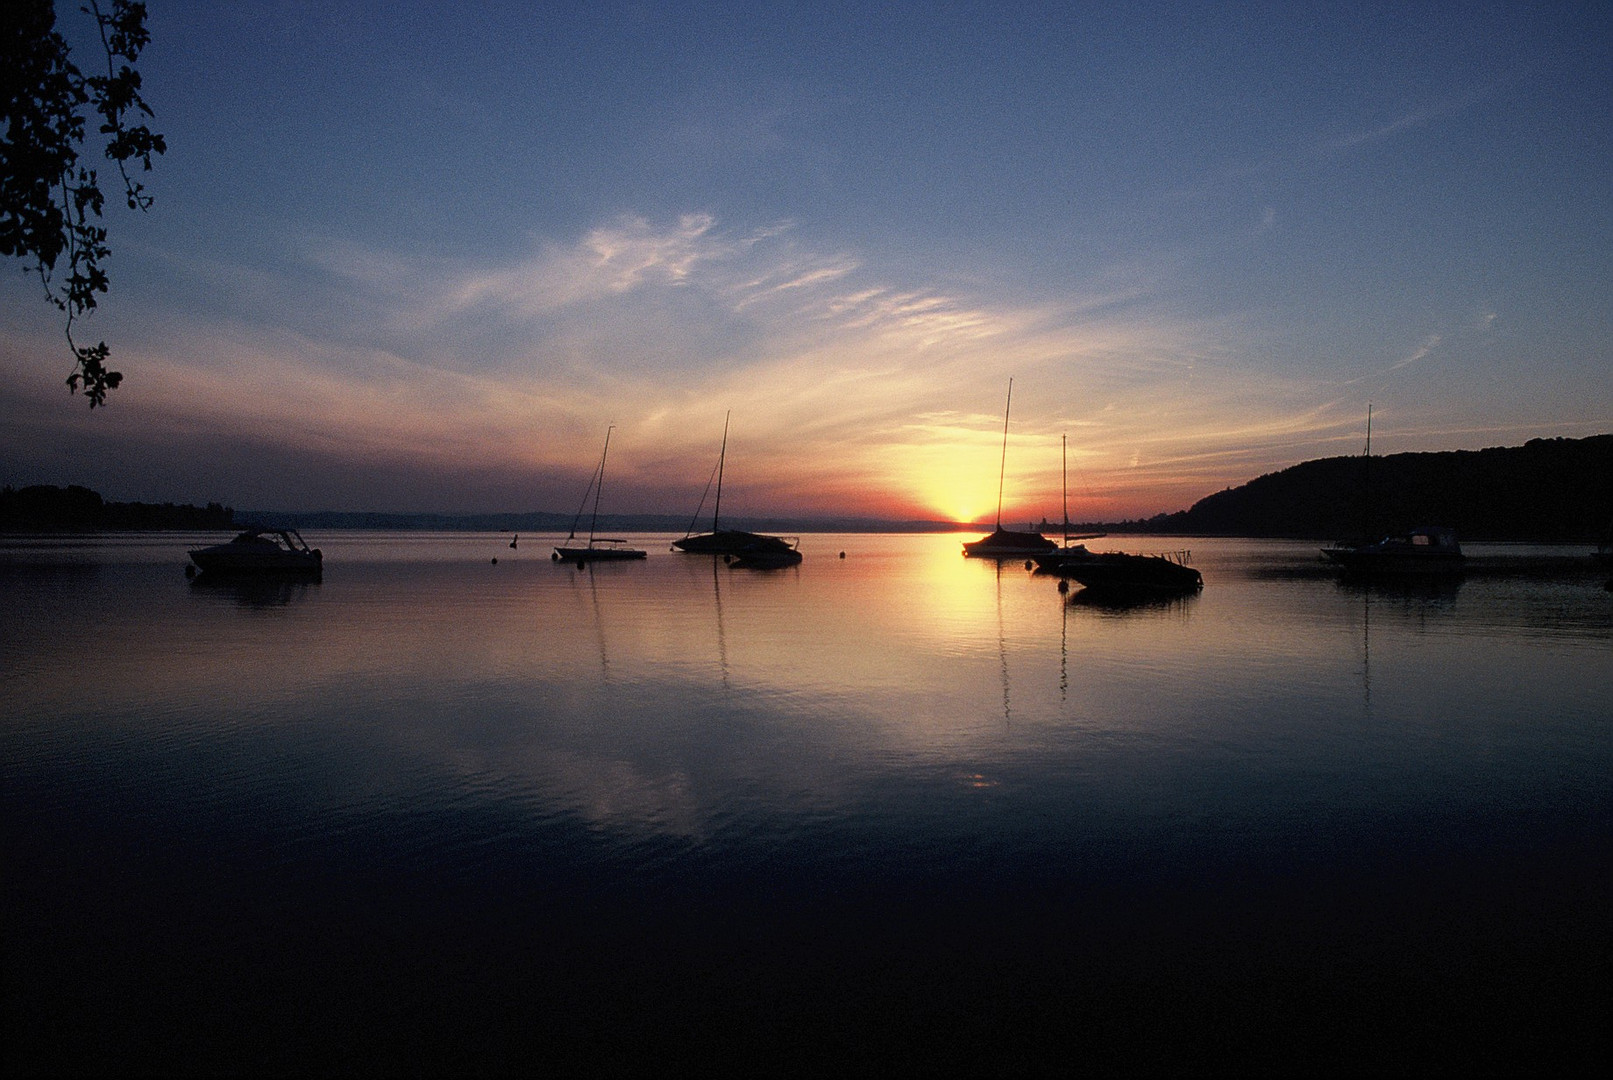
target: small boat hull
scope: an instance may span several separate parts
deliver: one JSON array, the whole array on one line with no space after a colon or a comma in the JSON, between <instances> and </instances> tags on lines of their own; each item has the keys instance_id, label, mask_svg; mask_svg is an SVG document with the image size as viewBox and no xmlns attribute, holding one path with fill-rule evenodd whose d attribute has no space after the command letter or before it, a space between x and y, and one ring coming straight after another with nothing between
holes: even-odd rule
<instances>
[{"instance_id":1,"label":"small boat hull","mask_svg":"<svg viewBox=\"0 0 1613 1080\"><path fill-rule=\"evenodd\" d=\"M192 561L201 572L217 575L233 574L250 575L318 574L322 572L322 563L318 560L295 557L244 555L233 553L209 553L201 551L191 553Z\"/></svg>"},{"instance_id":2,"label":"small boat hull","mask_svg":"<svg viewBox=\"0 0 1613 1080\"><path fill-rule=\"evenodd\" d=\"M310 549L295 530L265 529L251 529L241 533L228 542L189 551L189 557L199 571L213 577L236 576L252 577L265 576L297 576L316 577L322 574L322 553L317 549Z\"/></svg>"},{"instance_id":3,"label":"small boat hull","mask_svg":"<svg viewBox=\"0 0 1613 1080\"><path fill-rule=\"evenodd\" d=\"M581 546L560 545L553 549L552 560L580 565L592 562L640 560L647 558L646 551L626 547L626 540L596 536L594 530L597 520L611 433L614 428L612 424L607 430L599 465L585 492L583 505L586 505L588 489L592 490L594 499L593 514L589 526L587 543ZM581 504L567 540L575 540L583 509Z\"/></svg>"},{"instance_id":4,"label":"small boat hull","mask_svg":"<svg viewBox=\"0 0 1613 1080\"><path fill-rule=\"evenodd\" d=\"M1057 548L1055 551L1033 556L1033 560L1036 564L1039 571L1062 574L1068 569L1093 561L1100 557L1082 545Z\"/></svg>"},{"instance_id":5,"label":"small boat hull","mask_svg":"<svg viewBox=\"0 0 1613 1080\"><path fill-rule=\"evenodd\" d=\"M642 550L623 547L562 547L554 548L553 560L581 565L590 562L643 560L648 554Z\"/></svg>"},{"instance_id":6,"label":"small boat hull","mask_svg":"<svg viewBox=\"0 0 1613 1080\"><path fill-rule=\"evenodd\" d=\"M759 554L783 555L794 551L794 545L784 538L739 530L720 530L716 532L684 537L671 543L673 547L684 552L694 554L729 555L744 556Z\"/></svg>"},{"instance_id":7,"label":"small boat hull","mask_svg":"<svg viewBox=\"0 0 1613 1080\"><path fill-rule=\"evenodd\" d=\"M1162 594L1184 594L1200 591L1203 586L1202 575L1198 570L1179 561L1159 555L1145 555L1111 552L1091 555L1087 558L1068 561L1055 568L1055 572L1078 582L1088 589L1105 591Z\"/></svg>"},{"instance_id":8,"label":"small boat hull","mask_svg":"<svg viewBox=\"0 0 1613 1080\"><path fill-rule=\"evenodd\" d=\"M1365 575L1449 575L1462 573L1465 568L1465 556L1435 555L1430 556L1342 549L1323 549L1323 555L1346 572Z\"/></svg>"},{"instance_id":9,"label":"small boat hull","mask_svg":"<svg viewBox=\"0 0 1613 1080\"><path fill-rule=\"evenodd\" d=\"M991 534L976 541L966 542L962 545L965 557L996 559L998 560L1032 558L1038 555L1056 551L1059 547L1056 543L1037 532L1021 532L1003 529L999 527Z\"/></svg>"}]
</instances>

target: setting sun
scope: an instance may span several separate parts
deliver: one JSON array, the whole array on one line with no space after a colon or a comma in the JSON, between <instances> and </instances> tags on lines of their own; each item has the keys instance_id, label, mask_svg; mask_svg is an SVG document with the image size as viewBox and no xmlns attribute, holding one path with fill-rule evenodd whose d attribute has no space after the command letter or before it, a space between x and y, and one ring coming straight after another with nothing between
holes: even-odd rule
<instances>
[{"instance_id":1,"label":"setting sun","mask_svg":"<svg viewBox=\"0 0 1613 1080\"><path fill-rule=\"evenodd\" d=\"M971 522L994 515L998 482L997 455L982 452L982 447L961 442L950 442L931 445L910 445L902 448L893 472L913 501L941 519L956 522Z\"/></svg>"}]
</instances>

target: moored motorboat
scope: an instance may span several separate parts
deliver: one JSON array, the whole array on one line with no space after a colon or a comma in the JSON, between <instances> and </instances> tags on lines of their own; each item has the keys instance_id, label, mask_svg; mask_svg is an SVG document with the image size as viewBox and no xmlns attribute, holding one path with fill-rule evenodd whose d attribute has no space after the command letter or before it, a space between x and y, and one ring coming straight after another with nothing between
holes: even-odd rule
<instances>
[{"instance_id":1,"label":"moored motorboat","mask_svg":"<svg viewBox=\"0 0 1613 1080\"><path fill-rule=\"evenodd\" d=\"M1348 572L1359 574L1421 574L1428 575L1461 573L1465 566L1465 558L1453 530L1440 527L1422 527L1367 543L1339 543L1322 549L1323 556Z\"/></svg>"},{"instance_id":2,"label":"moored motorboat","mask_svg":"<svg viewBox=\"0 0 1613 1080\"><path fill-rule=\"evenodd\" d=\"M204 573L215 575L319 575L322 571L322 552L318 549L311 549L295 529L253 528L242 532L228 542L188 551L195 567Z\"/></svg>"}]
</instances>

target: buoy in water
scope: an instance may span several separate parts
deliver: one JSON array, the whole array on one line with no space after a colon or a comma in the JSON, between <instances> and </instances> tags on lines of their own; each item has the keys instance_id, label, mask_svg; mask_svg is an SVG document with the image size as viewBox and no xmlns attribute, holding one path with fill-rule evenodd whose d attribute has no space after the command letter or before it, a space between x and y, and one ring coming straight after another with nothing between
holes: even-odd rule
<instances>
[{"instance_id":1,"label":"buoy in water","mask_svg":"<svg viewBox=\"0 0 1613 1080\"><path fill-rule=\"evenodd\" d=\"M496 556L491 559L491 565L497 565L498 559Z\"/></svg>"}]
</instances>

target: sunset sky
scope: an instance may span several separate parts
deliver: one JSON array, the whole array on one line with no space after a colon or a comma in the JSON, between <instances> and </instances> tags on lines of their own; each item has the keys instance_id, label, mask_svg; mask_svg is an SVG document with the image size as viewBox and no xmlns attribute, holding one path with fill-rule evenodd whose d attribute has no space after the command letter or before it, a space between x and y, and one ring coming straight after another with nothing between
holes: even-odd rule
<instances>
[{"instance_id":1,"label":"sunset sky","mask_svg":"<svg viewBox=\"0 0 1613 1080\"><path fill-rule=\"evenodd\" d=\"M222 502L242 510L573 511L614 423L604 511L691 513L714 466L726 411L733 412L723 505L737 515L841 513L964 520L994 515L1005 392L1015 380L1005 518L1059 516L1061 435L1068 435L1072 518L1103 521L1181 509L1207 494L1313 457L1359 453L1371 401L1375 452L1468 449L1613 430L1613 5L962 3L240 3L149 1L152 41L139 65L169 151L146 181L157 204L142 216L109 199L112 293L78 334L109 343L125 384L93 413L62 384L70 367L59 317L14 260L0 279L0 483L82 483L115 500ZM79 42L86 24L64 1L58 18Z\"/></svg>"}]
</instances>

